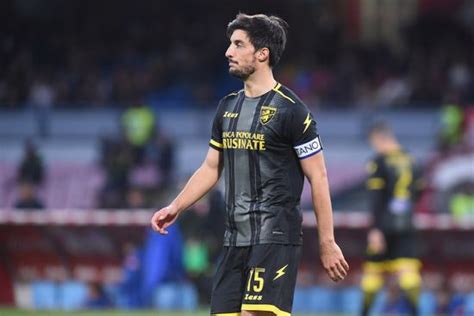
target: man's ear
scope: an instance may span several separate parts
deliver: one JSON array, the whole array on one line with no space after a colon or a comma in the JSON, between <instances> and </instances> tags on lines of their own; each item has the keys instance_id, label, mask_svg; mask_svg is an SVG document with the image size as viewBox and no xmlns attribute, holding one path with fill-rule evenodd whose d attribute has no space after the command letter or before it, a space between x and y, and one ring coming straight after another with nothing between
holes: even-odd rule
<instances>
[{"instance_id":1,"label":"man's ear","mask_svg":"<svg viewBox=\"0 0 474 316\"><path fill-rule=\"evenodd\" d=\"M270 57L270 52L268 48L265 47L258 50L256 55L257 59L259 62L263 62L267 61Z\"/></svg>"}]
</instances>

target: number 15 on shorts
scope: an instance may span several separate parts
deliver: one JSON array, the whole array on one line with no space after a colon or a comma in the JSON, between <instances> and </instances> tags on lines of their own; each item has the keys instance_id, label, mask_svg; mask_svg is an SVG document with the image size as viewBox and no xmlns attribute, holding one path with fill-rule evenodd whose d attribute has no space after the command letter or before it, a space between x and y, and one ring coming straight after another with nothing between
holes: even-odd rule
<instances>
[{"instance_id":1,"label":"number 15 on shorts","mask_svg":"<svg viewBox=\"0 0 474 316\"><path fill-rule=\"evenodd\" d=\"M263 290L265 282L263 275L265 271L265 268L261 268L255 267L250 270L248 280L246 291L247 292L244 298L246 300L261 300L263 296L259 295L253 295L249 294L249 292L254 293L259 293Z\"/></svg>"}]
</instances>

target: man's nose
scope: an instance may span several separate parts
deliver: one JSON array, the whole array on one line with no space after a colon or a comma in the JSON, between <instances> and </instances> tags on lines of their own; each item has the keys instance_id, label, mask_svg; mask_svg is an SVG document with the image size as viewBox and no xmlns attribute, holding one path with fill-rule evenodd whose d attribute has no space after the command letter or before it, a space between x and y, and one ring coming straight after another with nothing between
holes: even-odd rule
<instances>
[{"instance_id":1,"label":"man's nose","mask_svg":"<svg viewBox=\"0 0 474 316\"><path fill-rule=\"evenodd\" d=\"M225 55L227 58L231 58L232 56L232 51L231 47L228 47L228 48L225 53Z\"/></svg>"}]
</instances>

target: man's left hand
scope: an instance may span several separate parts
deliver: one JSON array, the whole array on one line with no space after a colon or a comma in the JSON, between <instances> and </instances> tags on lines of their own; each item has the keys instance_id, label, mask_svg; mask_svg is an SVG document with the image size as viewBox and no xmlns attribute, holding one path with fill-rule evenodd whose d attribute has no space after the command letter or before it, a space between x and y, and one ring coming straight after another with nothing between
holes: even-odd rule
<instances>
[{"instance_id":1,"label":"man's left hand","mask_svg":"<svg viewBox=\"0 0 474 316\"><path fill-rule=\"evenodd\" d=\"M347 275L349 268L349 266L345 259L339 246L333 241L332 242L320 243L320 255L323 266L330 278L335 282L343 280Z\"/></svg>"}]
</instances>

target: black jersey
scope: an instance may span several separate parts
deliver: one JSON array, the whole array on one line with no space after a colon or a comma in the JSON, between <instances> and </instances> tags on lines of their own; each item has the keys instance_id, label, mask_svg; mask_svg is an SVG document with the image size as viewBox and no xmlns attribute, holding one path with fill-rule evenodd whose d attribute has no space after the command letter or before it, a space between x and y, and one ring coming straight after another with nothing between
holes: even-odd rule
<instances>
[{"instance_id":1,"label":"black jersey","mask_svg":"<svg viewBox=\"0 0 474 316\"><path fill-rule=\"evenodd\" d=\"M400 150L398 150L386 155L377 155L368 165L369 177L367 181L367 187L370 192L371 203L371 207L374 219L374 226L385 232L399 232L408 231L413 229L413 203L417 189L416 187L419 176L416 173L413 159L406 153Z\"/></svg>"},{"instance_id":2,"label":"black jersey","mask_svg":"<svg viewBox=\"0 0 474 316\"><path fill-rule=\"evenodd\" d=\"M298 161L317 153L322 149L314 118L304 103L290 90L278 83L275 88L261 96L254 98L246 97L243 90L226 96L219 104L213 124L210 146L223 152L223 157L226 192L226 229L224 240L225 246L244 246L269 243L290 244L301 244L302 234L302 216L299 204L305 176Z\"/></svg>"}]
</instances>

